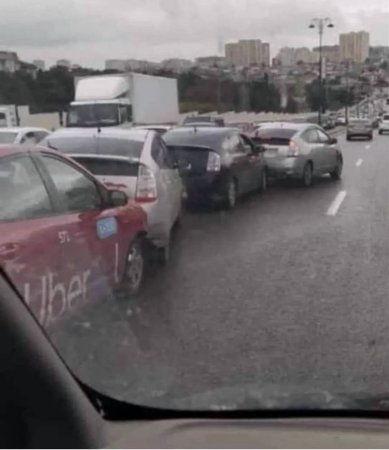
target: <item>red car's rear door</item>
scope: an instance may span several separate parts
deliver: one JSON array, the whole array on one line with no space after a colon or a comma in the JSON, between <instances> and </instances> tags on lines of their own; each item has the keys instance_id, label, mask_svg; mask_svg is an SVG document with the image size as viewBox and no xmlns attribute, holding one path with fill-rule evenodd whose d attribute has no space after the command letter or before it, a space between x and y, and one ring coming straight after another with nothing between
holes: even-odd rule
<instances>
[{"instance_id":1,"label":"red car's rear door","mask_svg":"<svg viewBox=\"0 0 389 450\"><path fill-rule=\"evenodd\" d=\"M128 248L130 243L140 229L141 225L136 219L139 214L135 206L132 214L130 207L120 208L105 208L104 189L92 176L77 165L68 160L52 154L42 153L39 158L45 169L58 194L65 213L71 225L70 240L66 246L67 254L66 264L77 267L78 272L82 273L83 279L87 280L86 287L89 297L106 297L112 293L115 286L120 280Z\"/></svg>"},{"instance_id":2,"label":"red car's rear door","mask_svg":"<svg viewBox=\"0 0 389 450\"><path fill-rule=\"evenodd\" d=\"M32 310L35 315L42 325L47 326L66 311L68 286L64 283L65 276L63 263L63 247L61 243L61 233L63 233L63 223L62 218L55 209L55 205L37 169L28 153L7 156L0 160L0 264Z\"/></svg>"}]
</instances>

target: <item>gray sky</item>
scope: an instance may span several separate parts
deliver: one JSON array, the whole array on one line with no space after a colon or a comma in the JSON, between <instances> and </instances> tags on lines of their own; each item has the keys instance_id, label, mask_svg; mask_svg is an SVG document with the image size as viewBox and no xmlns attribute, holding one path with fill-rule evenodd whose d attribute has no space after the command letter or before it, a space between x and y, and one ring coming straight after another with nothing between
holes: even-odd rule
<instances>
[{"instance_id":1,"label":"gray sky","mask_svg":"<svg viewBox=\"0 0 389 450\"><path fill-rule=\"evenodd\" d=\"M0 33L0 49L17 50L22 59L29 61L40 57L50 64L60 58L68 58L74 63L103 68L104 60L110 58L132 58L159 61L166 58L177 57L191 58L218 53L220 39L225 42L242 38L257 38L270 42L272 56L281 46L317 46L317 33L307 28L312 17L331 16L336 28L326 31L325 43L332 44L338 42L338 33L343 32L364 29L370 32L372 45L389 45L389 0L65 0L1 0Z\"/></svg>"}]
</instances>

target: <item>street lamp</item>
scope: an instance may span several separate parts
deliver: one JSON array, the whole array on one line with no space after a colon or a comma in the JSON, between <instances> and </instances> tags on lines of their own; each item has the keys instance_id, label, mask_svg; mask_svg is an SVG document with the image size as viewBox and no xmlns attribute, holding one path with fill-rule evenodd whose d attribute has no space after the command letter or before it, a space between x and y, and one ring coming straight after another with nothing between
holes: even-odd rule
<instances>
[{"instance_id":1,"label":"street lamp","mask_svg":"<svg viewBox=\"0 0 389 450\"><path fill-rule=\"evenodd\" d=\"M327 17L323 18L316 18L312 19L311 23L309 26L310 29L317 29L319 34L319 80L320 98L319 113L318 120L320 126L322 123L322 114L324 113L323 96L323 61L322 54L323 36L325 28L335 28L330 18Z\"/></svg>"}]
</instances>

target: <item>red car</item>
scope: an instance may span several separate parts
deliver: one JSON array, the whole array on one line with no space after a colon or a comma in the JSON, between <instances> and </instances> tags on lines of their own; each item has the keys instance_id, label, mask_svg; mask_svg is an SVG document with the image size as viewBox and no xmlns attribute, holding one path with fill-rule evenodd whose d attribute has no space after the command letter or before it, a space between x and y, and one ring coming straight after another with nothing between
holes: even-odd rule
<instances>
[{"instance_id":1,"label":"red car","mask_svg":"<svg viewBox=\"0 0 389 450\"><path fill-rule=\"evenodd\" d=\"M43 326L48 327L92 299L107 299L113 292L120 291L127 295L135 294L139 289L142 281L144 266L144 238L148 221L141 208L131 203L123 192L106 188L92 175L75 162L56 152L41 147L31 148L12 146L0 146L0 264L16 286Z\"/></svg>"}]
</instances>

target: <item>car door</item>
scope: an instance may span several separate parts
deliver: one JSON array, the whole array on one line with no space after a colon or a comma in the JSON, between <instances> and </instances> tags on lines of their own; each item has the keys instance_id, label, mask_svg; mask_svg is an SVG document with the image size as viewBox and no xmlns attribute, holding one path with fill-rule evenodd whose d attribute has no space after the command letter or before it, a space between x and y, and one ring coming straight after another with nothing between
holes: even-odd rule
<instances>
[{"instance_id":1,"label":"car door","mask_svg":"<svg viewBox=\"0 0 389 450\"><path fill-rule=\"evenodd\" d=\"M154 134L151 146L151 155L157 167L154 175L156 179L158 196L158 211L157 215L161 219L157 222L160 222L162 227L161 234L168 235L174 222L173 218L176 210L175 197L175 184L172 177L171 168L168 164L168 159L169 155L165 153L165 148L162 144L161 138L155 133Z\"/></svg>"},{"instance_id":2,"label":"car door","mask_svg":"<svg viewBox=\"0 0 389 450\"><path fill-rule=\"evenodd\" d=\"M249 184L250 190L257 190L260 185L263 174L264 165L263 160L263 154L256 152L253 142L245 135L241 134L240 137L243 143L245 150L248 155L249 171L248 176L249 180Z\"/></svg>"},{"instance_id":3,"label":"car door","mask_svg":"<svg viewBox=\"0 0 389 450\"><path fill-rule=\"evenodd\" d=\"M322 173L323 169L324 160L323 159L323 150L324 144L319 140L318 128L310 128L301 135L304 142L304 145L308 151L304 151L304 156L313 162L314 170L315 174Z\"/></svg>"},{"instance_id":4,"label":"car door","mask_svg":"<svg viewBox=\"0 0 389 450\"><path fill-rule=\"evenodd\" d=\"M67 310L67 301L68 287L66 283L68 268L63 264L65 256L62 235L66 227L63 218L57 208L53 197L29 154L27 153L0 159L0 263L16 287L23 289L21 294L39 322L45 327L52 325Z\"/></svg>"},{"instance_id":5,"label":"car door","mask_svg":"<svg viewBox=\"0 0 389 450\"><path fill-rule=\"evenodd\" d=\"M173 226L176 221L179 217L181 213L183 196L183 187L182 180L165 143L161 137L157 136L157 140L162 149L163 163L164 168L166 172L166 178L169 179L169 193L170 199L172 206L171 225Z\"/></svg>"},{"instance_id":6,"label":"car door","mask_svg":"<svg viewBox=\"0 0 389 450\"><path fill-rule=\"evenodd\" d=\"M39 156L39 165L44 172L48 183L52 186L62 207L62 213L66 222L66 234L63 238L66 255L64 262L68 268L67 272L72 278L67 279L69 286L74 285L74 291L82 290L83 294L82 298L69 299L70 307L74 309L79 306L76 302L84 303L93 299L104 300L111 295L115 286L120 280L123 267L129 245L134 237L134 230L128 219L128 214L124 214L122 208L104 208L104 188L90 175L81 168L70 161L54 154L42 152Z\"/></svg>"},{"instance_id":7,"label":"car door","mask_svg":"<svg viewBox=\"0 0 389 450\"><path fill-rule=\"evenodd\" d=\"M332 170L336 167L337 161L337 152L336 145L332 143L332 140L330 136L322 130L318 129L318 133L319 139L322 145L321 151L320 151L322 162L322 171L325 173Z\"/></svg>"},{"instance_id":8,"label":"car door","mask_svg":"<svg viewBox=\"0 0 389 450\"><path fill-rule=\"evenodd\" d=\"M251 167L249 160L249 150L245 148L243 142L240 137L239 133L234 133L229 136L229 143L231 162L230 168L233 175L237 178L238 182L238 189L239 193L244 193L250 191Z\"/></svg>"}]
</instances>

